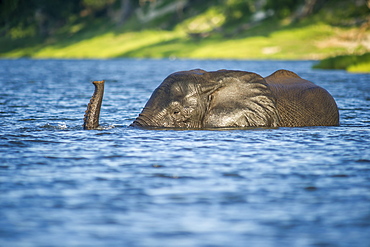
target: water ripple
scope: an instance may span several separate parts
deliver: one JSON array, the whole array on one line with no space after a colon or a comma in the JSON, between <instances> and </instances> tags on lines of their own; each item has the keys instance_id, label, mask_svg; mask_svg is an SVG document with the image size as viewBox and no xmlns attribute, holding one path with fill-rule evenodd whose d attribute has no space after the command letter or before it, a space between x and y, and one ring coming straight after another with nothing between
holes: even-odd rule
<instances>
[{"instance_id":1,"label":"water ripple","mask_svg":"<svg viewBox=\"0 0 370 247\"><path fill-rule=\"evenodd\" d=\"M126 59L108 60L21 60L0 60L0 114L1 118L0 151L0 246L246 246L367 246L369 242L370 220L370 155L369 74L350 74L343 71L329 71L311 70L312 61L145 60ZM188 130L164 129L143 130L129 127L144 105L151 93L166 76L175 71L197 68L212 70L223 68L255 71L264 76L279 68L291 69L326 88L336 99L340 109L341 125L337 127L322 127ZM107 84L101 117L101 128L85 132L82 128L83 115L93 90L90 81L98 78L107 78Z\"/></svg>"}]
</instances>

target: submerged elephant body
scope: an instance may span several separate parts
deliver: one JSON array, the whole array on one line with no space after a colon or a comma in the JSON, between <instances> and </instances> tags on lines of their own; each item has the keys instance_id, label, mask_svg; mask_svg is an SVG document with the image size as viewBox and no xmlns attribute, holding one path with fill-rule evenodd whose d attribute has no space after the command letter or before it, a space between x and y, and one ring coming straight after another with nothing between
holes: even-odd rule
<instances>
[{"instance_id":1,"label":"submerged elephant body","mask_svg":"<svg viewBox=\"0 0 370 247\"><path fill-rule=\"evenodd\" d=\"M142 111L131 126L145 127L178 128L200 129L205 128L232 127L287 127L310 126L333 126L339 124L339 115L336 103L331 95L324 89L309 81L303 79L293 72L285 70L279 70L265 78L255 73L231 70L207 71L198 69L188 71L176 72L167 77L153 93ZM101 90L101 83L94 83L96 89L86 112L84 128L88 129L97 128L99 114L102 95Z\"/></svg>"}]
</instances>

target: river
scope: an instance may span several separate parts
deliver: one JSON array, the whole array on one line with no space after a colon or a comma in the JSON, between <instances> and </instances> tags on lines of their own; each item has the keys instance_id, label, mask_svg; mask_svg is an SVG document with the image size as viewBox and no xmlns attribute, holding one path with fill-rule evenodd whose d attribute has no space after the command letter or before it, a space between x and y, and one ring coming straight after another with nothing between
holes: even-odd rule
<instances>
[{"instance_id":1,"label":"river","mask_svg":"<svg viewBox=\"0 0 370 247\"><path fill-rule=\"evenodd\" d=\"M99 60L40 60L24 59L12 60L2 59L0 65L0 246L25 246L36 247L63 246L202 247L289 246L300 247L317 246L370 247L370 74L353 74L342 71L310 69L314 61L264 61L133 59ZM146 130L129 127L157 86L172 72L195 68L208 70L233 69L255 72L265 77L278 69L288 69L328 90L336 100L340 111L340 126L239 130ZM89 131L82 130L83 115L93 91L91 80L107 80L101 115L102 129Z\"/></svg>"}]
</instances>

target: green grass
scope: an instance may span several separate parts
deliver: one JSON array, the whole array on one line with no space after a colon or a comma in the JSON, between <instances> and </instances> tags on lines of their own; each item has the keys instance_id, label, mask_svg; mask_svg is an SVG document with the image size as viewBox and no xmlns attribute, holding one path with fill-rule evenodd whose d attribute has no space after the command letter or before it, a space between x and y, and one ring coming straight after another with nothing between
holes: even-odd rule
<instances>
[{"instance_id":1,"label":"green grass","mask_svg":"<svg viewBox=\"0 0 370 247\"><path fill-rule=\"evenodd\" d=\"M347 34L355 32L356 28L334 26L320 22L316 17L296 24L284 23L286 20L269 20L248 28L238 31L238 26L225 26L226 19L219 8L215 7L209 9L174 26L170 30L156 29L152 27L148 29L138 29L138 23L131 20L124 28L119 28L101 19L94 22L76 22L62 28L51 37L44 40L37 38L24 38L18 39L0 38L0 57L11 58L27 57L38 58L110 58L125 57L156 58L175 57L179 58L216 59L270 59L293 60L311 59L315 60L330 57L336 54L353 54L353 47L348 45ZM365 60L357 61L347 58L346 66L329 68L346 69L353 72L364 71L370 72L367 56ZM360 43L356 45L356 53L368 52L367 47ZM206 35L206 37L197 37L193 34ZM332 64L332 62L323 62L323 64ZM319 64L320 68L327 66Z\"/></svg>"},{"instance_id":2,"label":"green grass","mask_svg":"<svg viewBox=\"0 0 370 247\"><path fill-rule=\"evenodd\" d=\"M161 58L170 56L184 58L242 59L318 59L323 58L335 52L346 52L346 47L334 47L318 48L318 44L337 34L338 30L328 25L318 23L310 25L276 29L269 33L263 33L258 29L263 27L255 27L245 36L237 35L230 38L226 38L217 33L202 39L191 38L183 28L178 28L173 31L155 30L147 30L132 32L120 32L109 30L102 32L96 32L90 35L85 32L75 34L70 37L63 37L48 43L35 43L18 48L1 51L0 56L13 58L26 56L37 58L100 58L123 57L144 57Z\"/></svg>"},{"instance_id":3,"label":"green grass","mask_svg":"<svg viewBox=\"0 0 370 247\"><path fill-rule=\"evenodd\" d=\"M325 69L335 69L346 70L350 72L354 72L358 73L365 72L370 72L370 53L364 53L366 54L358 55L342 55L328 58L324 59L314 66L314 68Z\"/></svg>"}]
</instances>

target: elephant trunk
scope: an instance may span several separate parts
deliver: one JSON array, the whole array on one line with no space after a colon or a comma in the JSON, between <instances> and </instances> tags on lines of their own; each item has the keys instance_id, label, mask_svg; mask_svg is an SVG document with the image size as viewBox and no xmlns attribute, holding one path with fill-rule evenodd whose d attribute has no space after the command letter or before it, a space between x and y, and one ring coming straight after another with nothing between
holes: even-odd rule
<instances>
[{"instance_id":1,"label":"elephant trunk","mask_svg":"<svg viewBox=\"0 0 370 247\"><path fill-rule=\"evenodd\" d=\"M154 118L147 116L147 114L140 113L138 117L135 120L130 126L137 127L145 127L158 126L153 121Z\"/></svg>"},{"instance_id":2,"label":"elephant trunk","mask_svg":"<svg viewBox=\"0 0 370 247\"><path fill-rule=\"evenodd\" d=\"M83 127L85 130L96 129L99 125L99 119L101 107L104 91L104 81L93 81L92 83L94 84L95 88L94 92L92 96L85 112L84 119L84 123Z\"/></svg>"}]
</instances>

